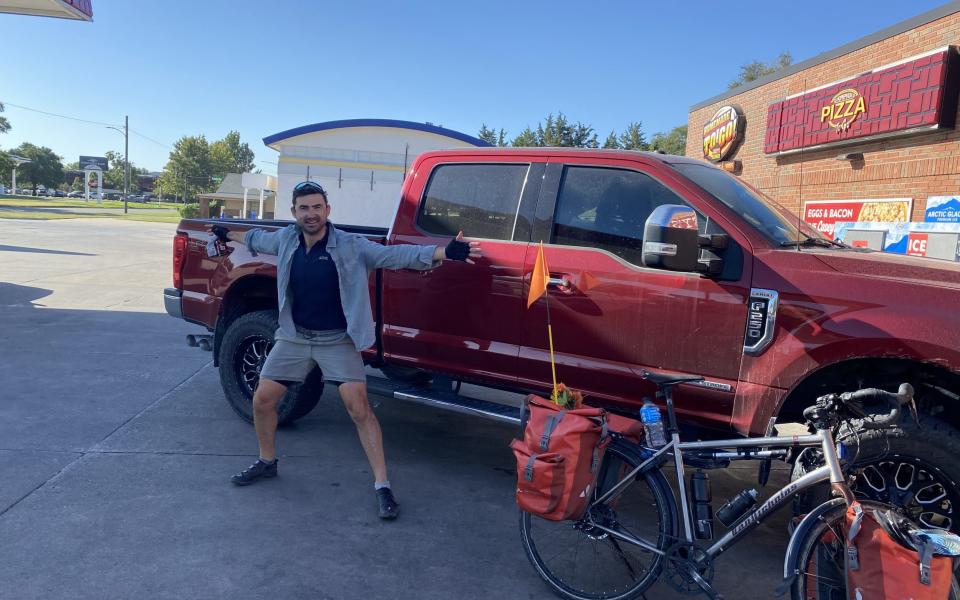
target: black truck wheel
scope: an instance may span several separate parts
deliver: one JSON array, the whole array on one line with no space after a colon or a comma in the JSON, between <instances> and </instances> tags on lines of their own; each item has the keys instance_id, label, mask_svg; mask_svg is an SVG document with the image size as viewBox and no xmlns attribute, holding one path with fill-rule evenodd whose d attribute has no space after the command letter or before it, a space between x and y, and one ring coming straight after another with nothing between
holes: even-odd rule
<instances>
[{"instance_id":1,"label":"black truck wheel","mask_svg":"<svg viewBox=\"0 0 960 600\"><path fill-rule=\"evenodd\" d=\"M253 423L252 397L259 378L259 374L268 353L274 342L274 334L277 328L277 311L264 310L245 314L230 324L220 345L219 364L221 384L228 402L241 418ZM291 385L277 408L279 425L291 423L308 414L317 404L324 388L320 369L315 367L304 383Z\"/></svg>"},{"instance_id":2,"label":"black truck wheel","mask_svg":"<svg viewBox=\"0 0 960 600\"><path fill-rule=\"evenodd\" d=\"M955 457L960 456L960 432L937 418L926 416L921 418L919 427L905 414L898 426L890 429L860 432L859 436L841 430L840 437L847 448L848 458L854 460L852 487L858 497L903 506L908 515L926 527L937 527L960 531L960 464ZM829 498L829 487L823 484L798 495L795 501L795 511L802 515ZM794 465L793 480L823 463L820 450L812 448L804 451Z\"/></svg>"}]
</instances>

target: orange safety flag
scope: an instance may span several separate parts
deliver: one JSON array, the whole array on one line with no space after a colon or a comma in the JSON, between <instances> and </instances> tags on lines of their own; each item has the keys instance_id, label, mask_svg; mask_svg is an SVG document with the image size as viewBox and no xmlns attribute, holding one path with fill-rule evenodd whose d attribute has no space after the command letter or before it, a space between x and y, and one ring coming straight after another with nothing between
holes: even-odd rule
<instances>
[{"instance_id":1,"label":"orange safety flag","mask_svg":"<svg viewBox=\"0 0 960 600\"><path fill-rule=\"evenodd\" d=\"M546 292L550 277L544 254L543 245L541 241L531 277L530 286L527 302L527 307L530 308L535 301Z\"/></svg>"}]
</instances>

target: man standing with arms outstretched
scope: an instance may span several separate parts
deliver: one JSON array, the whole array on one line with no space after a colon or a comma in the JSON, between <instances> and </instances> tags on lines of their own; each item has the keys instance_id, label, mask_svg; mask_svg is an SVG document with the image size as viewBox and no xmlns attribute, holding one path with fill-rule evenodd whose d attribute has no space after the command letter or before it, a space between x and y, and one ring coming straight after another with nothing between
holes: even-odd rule
<instances>
[{"instance_id":1,"label":"man standing with arms outstretched","mask_svg":"<svg viewBox=\"0 0 960 600\"><path fill-rule=\"evenodd\" d=\"M279 322L274 344L261 370L259 382L253 398L254 421L260 452L257 462L230 478L235 485L247 485L277 475L275 439L277 424L276 406L291 383L302 383L316 362L326 381L336 382L342 400L357 429L362 446L373 471L380 519L395 519L400 511L388 481L380 425L368 402L364 367L360 351L373 345L375 337L368 286L369 272L378 268L399 269L428 269L438 267L445 258L470 262L481 255L478 242L463 242L461 233L445 247L408 245L383 246L358 235L337 230L328 220L330 209L326 192L318 183L307 181L293 187L291 211L297 223L273 232L257 229L232 233L220 224L211 230L221 240L245 243L253 255L258 252L277 255Z\"/></svg>"}]
</instances>

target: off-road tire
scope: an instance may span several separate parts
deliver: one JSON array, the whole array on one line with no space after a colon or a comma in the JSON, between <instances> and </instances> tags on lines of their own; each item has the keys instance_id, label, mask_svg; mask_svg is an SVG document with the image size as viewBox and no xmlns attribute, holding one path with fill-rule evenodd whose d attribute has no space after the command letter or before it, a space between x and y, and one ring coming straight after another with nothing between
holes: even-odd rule
<instances>
[{"instance_id":1,"label":"off-road tire","mask_svg":"<svg viewBox=\"0 0 960 600\"><path fill-rule=\"evenodd\" d=\"M861 431L859 435L859 452L854 456L857 451L856 438L846 429L841 430L839 437L845 444L856 468L874 465L889 473L893 464L914 464L945 486L949 507L941 506L941 510L951 513L952 522L949 527L956 532L960 530L960 431L935 417L921 416L919 427L910 419L909 414L902 414L900 423L895 427L883 430ZM829 486L825 484L810 488L796 497L794 506L796 514L804 514L828 499L830 495ZM795 462L792 476L794 480L815 468L820 454L819 450L814 450L809 461L803 455ZM857 487L858 495L880 501L901 505L897 498L885 496L883 492L868 489L869 494L862 494ZM891 496L907 497L910 492L896 489ZM861 485L862 479L858 479L854 486ZM919 489L927 487L917 483ZM905 469L904 475L910 475Z\"/></svg>"},{"instance_id":2,"label":"off-road tire","mask_svg":"<svg viewBox=\"0 0 960 600\"><path fill-rule=\"evenodd\" d=\"M248 382L251 368L255 369L257 376L262 365L262 357L257 366L252 368L248 360L246 378L243 367L245 355L249 358L251 353L265 356L274 341L274 334L277 328L277 310L265 310L248 313L234 320L229 326L220 345L219 356L219 366L221 384L227 400L236 413L247 422L253 423L252 394L257 378L252 383L253 389ZM321 370L315 366L304 383L291 385L277 408L279 425L289 424L306 415L316 406L324 388Z\"/></svg>"}]
</instances>

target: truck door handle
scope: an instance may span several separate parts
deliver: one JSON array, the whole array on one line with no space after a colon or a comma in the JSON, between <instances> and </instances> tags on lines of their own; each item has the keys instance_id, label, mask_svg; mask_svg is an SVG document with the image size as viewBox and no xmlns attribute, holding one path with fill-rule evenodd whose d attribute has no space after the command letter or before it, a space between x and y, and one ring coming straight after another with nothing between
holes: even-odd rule
<instances>
[{"instance_id":1,"label":"truck door handle","mask_svg":"<svg viewBox=\"0 0 960 600\"><path fill-rule=\"evenodd\" d=\"M570 279L565 276L560 278L552 277L548 279L548 285L552 285L561 288L562 291L567 292L571 291L572 285Z\"/></svg>"}]
</instances>

